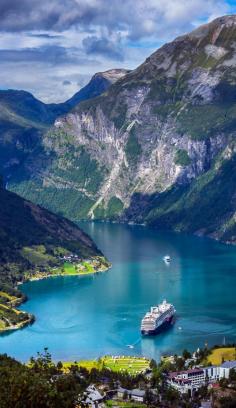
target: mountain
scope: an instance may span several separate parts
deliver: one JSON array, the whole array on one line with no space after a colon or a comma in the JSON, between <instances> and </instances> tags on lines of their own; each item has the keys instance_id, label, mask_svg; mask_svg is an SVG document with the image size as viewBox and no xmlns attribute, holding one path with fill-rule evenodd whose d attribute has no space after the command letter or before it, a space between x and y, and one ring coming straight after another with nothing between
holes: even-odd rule
<instances>
[{"instance_id":1,"label":"mountain","mask_svg":"<svg viewBox=\"0 0 236 408\"><path fill-rule=\"evenodd\" d=\"M78 255L79 259L88 259L102 255L92 240L79 228L73 223L38 206L27 201L13 193L1 188L0 193L0 283L13 284L27 277L34 276L39 270L45 272L45 276L54 267L58 267L62 264L61 257L65 255L73 253Z\"/></svg>"},{"instance_id":2,"label":"mountain","mask_svg":"<svg viewBox=\"0 0 236 408\"><path fill-rule=\"evenodd\" d=\"M0 190L0 232L0 331L11 330L20 328L34 321L34 317L22 311L19 311L14 308L24 301L25 297L20 291L15 288L16 283L35 277L40 278L46 277L50 274L65 274L66 272L63 257L69 257L73 256L76 261L76 268L89 268L90 272L92 267L94 271L99 270L105 270L109 265L101 253L93 242L84 232L71 222L31 203L13 193L8 191L1 187Z\"/></svg>"},{"instance_id":3,"label":"mountain","mask_svg":"<svg viewBox=\"0 0 236 408\"><path fill-rule=\"evenodd\" d=\"M78 105L67 115L56 120L54 125L42 138L43 153L32 157L25 162L20 174L10 179L9 188L39 204L68 216L73 220L80 218L107 219L146 223L162 228L167 228L207 235L230 242L236 242L235 210L236 185L235 181L236 143L236 15L219 18L165 45L155 52L139 67L118 80L102 95Z\"/></svg>"},{"instance_id":4,"label":"mountain","mask_svg":"<svg viewBox=\"0 0 236 408\"><path fill-rule=\"evenodd\" d=\"M112 69L110 70L96 73L91 79L89 83L79 91L71 98L64 103L60 104L60 105L64 111L68 111L82 101L91 99L100 95L106 91L111 85L121 78L130 71L123 69Z\"/></svg>"},{"instance_id":5,"label":"mountain","mask_svg":"<svg viewBox=\"0 0 236 408\"><path fill-rule=\"evenodd\" d=\"M80 102L98 95L107 90L109 86L124 75L128 71L121 69L114 69L108 71L95 74L87 85L66 102L57 104L46 104L38 100L31 94L25 91L11 90L0 90L0 174L4 175L6 179L12 177L33 152L40 153L43 149L41 144L42 136L54 122L57 117L70 111L76 105Z\"/></svg>"}]
</instances>

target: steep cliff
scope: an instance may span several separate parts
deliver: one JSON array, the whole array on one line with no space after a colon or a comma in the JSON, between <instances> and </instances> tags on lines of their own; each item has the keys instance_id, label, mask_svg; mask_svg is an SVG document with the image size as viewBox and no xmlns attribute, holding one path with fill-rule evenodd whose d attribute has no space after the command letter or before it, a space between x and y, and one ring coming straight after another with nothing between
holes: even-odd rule
<instances>
[{"instance_id":1,"label":"steep cliff","mask_svg":"<svg viewBox=\"0 0 236 408\"><path fill-rule=\"evenodd\" d=\"M92 77L89 83L66 102L58 104L46 104L40 101L28 92L16 90L0 90L0 174L3 174L6 181L15 177L18 179L25 177L24 168L24 162L31 159L34 155L43 157L45 152L42 143L43 134L47 132L50 127L58 116L68 113L72 108L82 101L86 100L99 95L104 92L117 80L126 74L128 71L121 69L115 69L104 72L99 72Z\"/></svg>"},{"instance_id":2,"label":"steep cliff","mask_svg":"<svg viewBox=\"0 0 236 408\"><path fill-rule=\"evenodd\" d=\"M27 175L22 181L11 179L10 188L38 203L67 215L72 219L85 218L103 218L152 223L162 228L171 228L209 235L234 242L236 204L235 199L236 187L234 182L235 164L236 108L236 16L226 16L215 20L165 45L154 53L140 66L113 84L105 94L86 102L82 102L67 115L56 120L55 125L43 138L43 156L36 156L24 164Z\"/></svg>"}]
</instances>

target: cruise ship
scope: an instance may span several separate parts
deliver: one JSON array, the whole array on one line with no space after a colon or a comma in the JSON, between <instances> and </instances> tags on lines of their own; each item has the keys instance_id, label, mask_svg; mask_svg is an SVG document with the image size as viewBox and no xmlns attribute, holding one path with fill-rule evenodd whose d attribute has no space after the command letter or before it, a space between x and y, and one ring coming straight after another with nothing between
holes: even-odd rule
<instances>
[{"instance_id":1,"label":"cruise ship","mask_svg":"<svg viewBox=\"0 0 236 408\"><path fill-rule=\"evenodd\" d=\"M167 328L172 324L173 324L174 318L176 311L173 305L169 303L167 303L165 299L164 301L157 306L152 306L150 312L146 313L146 314L142 320L141 325L141 334L144 335L151 335L159 333L163 330Z\"/></svg>"}]
</instances>

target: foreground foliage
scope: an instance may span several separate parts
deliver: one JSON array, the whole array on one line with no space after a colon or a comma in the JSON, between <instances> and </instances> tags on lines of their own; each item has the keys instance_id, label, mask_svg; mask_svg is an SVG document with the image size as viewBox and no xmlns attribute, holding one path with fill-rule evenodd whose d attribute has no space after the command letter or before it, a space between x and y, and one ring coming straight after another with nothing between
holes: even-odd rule
<instances>
[{"instance_id":1,"label":"foreground foliage","mask_svg":"<svg viewBox=\"0 0 236 408\"><path fill-rule=\"evenodd\" d=\"M114 389L114 381L120 380L122 386L132 388L137 387L140 381L144 381L144 377L140 374L137 376L130 376L127 372L121 373L114 372L105 368L100 370L93 368L89 371L82 367L78 368L78 366L73 363L65 375L62 362L54 363L46 348L42 354L38 353L37 358L31 358L29 364L25 365L5 355L0 355L0 408L71 408L76 407L79 398L90 383L99 383L105 378L109 387Z\"/></svg>"},{"instance_id":2,"label":"foreground foliage","mask_svg":"<svg viewBox=\"0 0 236 408\"><path fill-rule=\"evenodd\" d=\"M30 368L5 355L0 356L0 392L1 400L0 404L1 408L47 408L64 408L74 407L76 398L81 387L75 380L74 376L61 377L61 370L52 362L51 358L46 349L44 354L39 355L37 359L31 359Z\"/></svg>"},{"instance_id":3,"label":"foreground foliage","mask_svg":"<svg viewBox=\"0 0 236 408\"><path fill-rule=\"evenodd\" d=\"M111 367L105 367L100 358L96 363L97 367L87 361L87 367L75 363L65 364L61 362L54 363L46 347L43 353L38 353L37 358L31 358L28 364L23 364L5 355L0 355L0 408L70 408L87 407L86 401L87 395L85 391L89 385L94 384L104 397L104 404L108 407L116 406L128 408L140 407L181 408L196 408L201 406L201 401L212 399L214 403L214 408L234 408L236 403L236 373L233 369L228 380L224 378L220 380L217 389L213 390L203 386L190 397L186 394L180 395L177 390L165 386L165 375L170 371L183 370L186 362L191 354L187 350L183 351L182 356L174 356L164 359L158 364L152 359L147 376L143 373L135 374L124 371L118 371ZM138 403L128 398L128 394L124 394L123 398L117 397L116 390L119 386L130 390L137 388L145 391L143 403ZM215 348L211 350L206 349L198 351L198 357L197 364L206 359ZM111 357L105 356L108 360Z\"/></svg>"}]
</instances>

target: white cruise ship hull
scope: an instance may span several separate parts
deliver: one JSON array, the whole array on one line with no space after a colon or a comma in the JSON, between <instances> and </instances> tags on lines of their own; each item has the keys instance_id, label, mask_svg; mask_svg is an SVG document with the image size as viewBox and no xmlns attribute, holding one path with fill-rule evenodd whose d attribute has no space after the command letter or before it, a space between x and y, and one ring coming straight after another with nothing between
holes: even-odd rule
<instances>
[{"instance_id":1,"label":"white cruise ship hull","mask_svg":"<svg viewBox=\"0 0 236 408\"><path fill-rule=\"evenodd\" d=\"M141 332L142 335L147 336L155 335L161 333L161 332L166 330L172 326L174 322L174 319L175 315L173 314L165 319L162 324L161 324L157 327L155 329L151 329L147 330L142 329Z\"/></svg>"}]
</instances>

